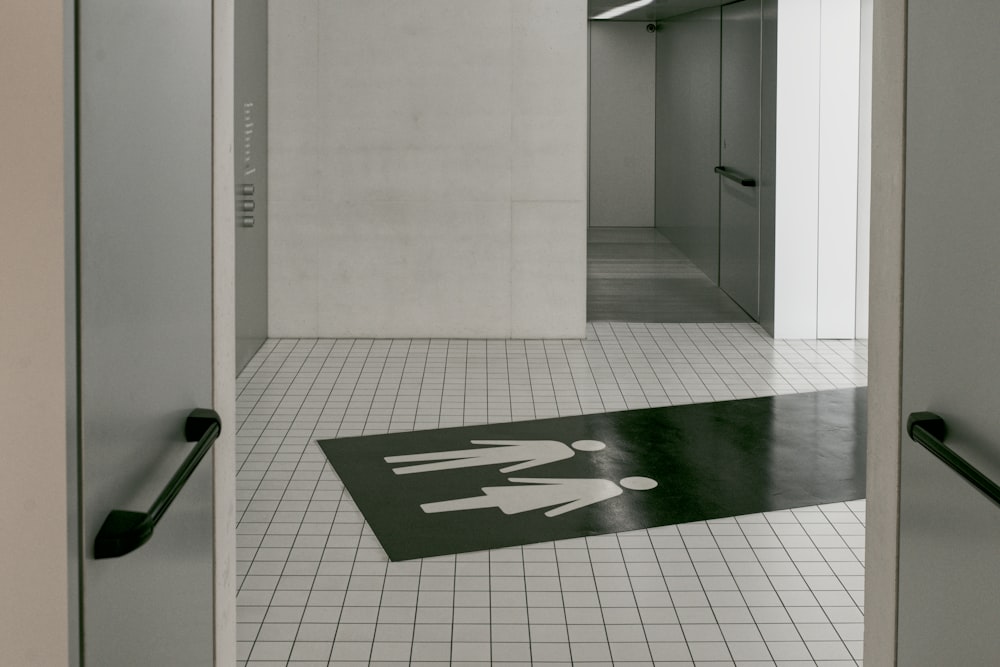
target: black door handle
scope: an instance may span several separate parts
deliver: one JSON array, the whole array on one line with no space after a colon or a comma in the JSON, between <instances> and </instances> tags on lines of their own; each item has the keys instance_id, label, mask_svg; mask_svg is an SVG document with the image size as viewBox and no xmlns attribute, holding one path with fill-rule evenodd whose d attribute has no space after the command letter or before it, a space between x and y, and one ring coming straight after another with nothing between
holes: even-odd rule
<instances>
[{"instance_id":1,"label":"black door handle","mask_svg":"<svg viewBox=\"0 0 1000 667\"><path fill-rule=\"evenodd\" d=\"M943 462L1000 507L1000 487L943 442L947 434L947 426L943 418L933 412L916 412L910 414L907 421L907 432L911 439L922 446Z\"/></svg>"},{"instance_id":2,"label":"black door handle","mask_svg":"<svg viewBox=\"0 0 1000 667\"><path fill-rule=\"evenodd\" d=\"M741 174L741 173L723 166L716 166L714 169L715 173L719 174L726 178L735 182L745 187L756 187L756 182L754 178Z\"/></svg>"},{"instance_id":3,"label":"black door handle","mask_svg":"<svg viewBox=\"0 0 1000 667\"><path fill-rule=\"evenodd\" d=\"M119 557L137 549L150 539L157 524L221 432L221 419L214 410L198 408L191 411L185 422L185 437L187 441L197 443L146 513L121 510L112 510L105 519L96 537L94 549L94 559Z\"/></svg>"}]
</instances>

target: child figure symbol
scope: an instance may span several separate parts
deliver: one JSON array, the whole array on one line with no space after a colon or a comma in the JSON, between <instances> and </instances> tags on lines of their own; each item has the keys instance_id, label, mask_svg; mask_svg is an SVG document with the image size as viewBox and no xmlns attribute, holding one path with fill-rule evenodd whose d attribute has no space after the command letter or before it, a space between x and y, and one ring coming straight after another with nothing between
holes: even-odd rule
<instances>
[{"instance_id":1,"label":"child figure symbol","mask_svg":"<svg viewBox=\"0 0 1000 667\"><path fill-rule=\"evenodd\" d=\"M506 515L517 514L549 507L554 507L544 513L546 517L553 517L621 495L623 488L633 490L648 490L657 487L656 481L646 477L627 477L615 483L605 479L551 479L511 478L507 480L517 486L482 487L484 495L432 503L422 504L421 509L427 514L496 507Z\"/></svg>"}]
</instances>

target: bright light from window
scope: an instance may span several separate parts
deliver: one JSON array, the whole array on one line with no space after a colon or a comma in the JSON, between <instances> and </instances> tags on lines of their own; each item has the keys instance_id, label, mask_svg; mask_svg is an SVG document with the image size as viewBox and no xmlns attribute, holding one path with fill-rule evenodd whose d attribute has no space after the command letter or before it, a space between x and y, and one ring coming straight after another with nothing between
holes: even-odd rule
<instances>
[{"instance_id":1,"label":"bright light from window","mask_svg":"<svg viewBox=\"0 0 1000 667\"><path fill-rule=\"evenodd\" d=\"M628 3L611 9L591 18L594 19L609 19L617 17L634 10L651 4L655 0L640 0Z\"/></svg>"}]
</instances>

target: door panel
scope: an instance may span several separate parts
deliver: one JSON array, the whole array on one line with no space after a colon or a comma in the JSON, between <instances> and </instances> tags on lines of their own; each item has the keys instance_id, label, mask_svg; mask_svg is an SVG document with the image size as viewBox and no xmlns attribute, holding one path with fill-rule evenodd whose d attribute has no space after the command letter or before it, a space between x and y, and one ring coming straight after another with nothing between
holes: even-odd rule
<instances>
[{"instance_id":1,"label":"door panel","mask_svg":"<svg viewBox=\"0 0 1000 667\"><path fill-rule=\"evenodd\" d=\"M1000 228L997 224L993 177L1000 155L1000 137L996 130L996 109L1000 94L1000 76L994 67L983 66L1000 58L994 27L1000 22L1000 5L992 0L967 0L951 3L908 0L904 305L903 328L903 421L910 412L930 410L943 416L950 430L945 443L995 481L1000 481L1000 414L997 397L1000 358L996 343L1000 320L995 287L1000 283ZM1000 551L1000 509L903 434L901 462L898 639L898 665L993 665L1000 652L1000 633L996 632L1000 591L997 556Z\"/></svg>"},{"instance_id":2,"label":"door panel","mask_svg":"<svg viewBox=\"0 0 1000 667\"><path fill-rule=\"evenodd\" d=\"M761 85L761 0L744 0L722 7L721 95L721 120L720 165L759 181ZM759 310L759 284L760 240L758 190L719 176L720 239L719 286L756 320Z\"/></svg>"},{"instance_id":3,"label":"door panel","mask_svg":"<svg viewBox=\"0 0 1000 667\"><path fill-rule=\"evenodd\" d=\"M82 575L83 663L89 667L211 665L213 657L212 464L203 461L145 545L121 558L94 560L94 538L109 510L146 511L193 445L183 442L184 417L193 407L211 407L212 387L211 214L212 207L211 102L211 0L88 0L78 3L78 119L79 265Z\"/></svg>"}]
</instances>

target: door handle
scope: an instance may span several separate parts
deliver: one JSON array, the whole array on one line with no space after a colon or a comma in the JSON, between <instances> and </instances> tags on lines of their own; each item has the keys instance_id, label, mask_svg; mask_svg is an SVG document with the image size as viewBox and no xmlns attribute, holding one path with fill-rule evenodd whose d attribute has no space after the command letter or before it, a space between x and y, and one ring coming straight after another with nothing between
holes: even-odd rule
<instances>
[{"instance_id":1,"label":"door handle","mask_svg":"<svg viewBox=\"0 0 1000 667\"><path fill-rule=\"evenodd\" d=\"M210 449L221 432L221 419L214 410L198 408L190 412L185 423L185 441L197 443L146 513L121 510L112 510L105 519L96 537L94 549L94 559L119 557L137 549L150 539L157 524L205 455Z\"/></svg>"},{"instance_id":2,"label":"door handle","mask_svg":"<svg viewBox=\"0 0 1000 667\"><path fill-rule=\"evenodd\" d=\"M907 421L907 432L911 439L922 446L957 473L989 499L1000 507L1000 487L943 442L947 434L947 425L943 418L933 412L916 412L910 414Z\"/></svg>"},{"instance_id":3,"label":"door handle","mask_svg":"<svg viewBox=\"0 0 1000 667\"><path fill-rule=\"evenodd\" d=\"M714 169L715 173L719 174L726 178L735 182L745 187L756 187L756 182L754 178L745 175L739 172L723 166L716 166Z\"/></svg>"}]
</instances>

